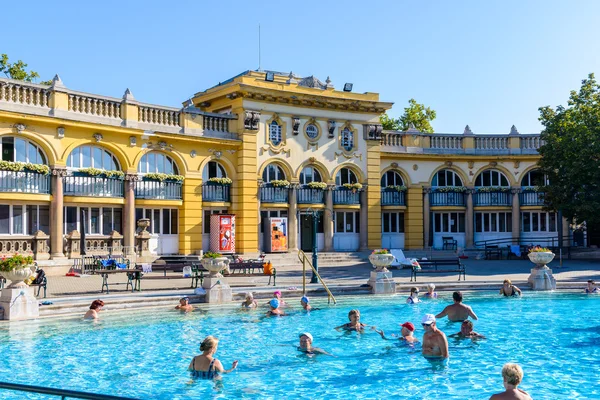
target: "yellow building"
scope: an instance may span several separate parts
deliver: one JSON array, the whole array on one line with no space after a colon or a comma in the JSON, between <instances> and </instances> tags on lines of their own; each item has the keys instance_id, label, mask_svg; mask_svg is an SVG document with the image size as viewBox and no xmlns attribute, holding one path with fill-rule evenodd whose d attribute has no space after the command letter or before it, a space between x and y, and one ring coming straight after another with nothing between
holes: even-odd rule
<instances>
[{"instance_id":1,"label":"yellow building","mask_svg":"<svg viewBox=\"0 0 600 400\"><path fill-rule=\"evenodd\" d=\"M267 218L283 217L289 250L313 248L313 213L318 216L316 234L321 251L351 251L387 247L414 249L444 246L444 237L452 237L460 247L473 247L475 242L491 239L556 236L556 215L542 211L539 193L533 192L539 135L520 135L515 128L505 135L475 135L468 128L458 135L382 131L378 117L393 105L379 100L379 94L335 90L330 80L267 72L248 71L195 95L179 109L140 103L128 89L121 99L70 90L56 76L51 87L0 78L0 235L0 254L31 252L39 259L78 258L79 233L85 230L87 252L141 251L136 240L137 220L149 218L149 251L157 256L168 254L195 254L210 248L210 214L223 213L235 214L235 252L247 254L266 248L264 229Z\"/></svg>"}]
</instances>

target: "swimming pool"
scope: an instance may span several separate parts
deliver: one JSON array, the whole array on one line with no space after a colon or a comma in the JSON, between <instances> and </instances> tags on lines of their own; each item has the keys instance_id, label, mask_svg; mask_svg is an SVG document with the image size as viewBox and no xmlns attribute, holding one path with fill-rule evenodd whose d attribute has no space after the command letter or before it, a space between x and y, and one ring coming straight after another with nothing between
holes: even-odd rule
<instances>
[{"instance_id":1,"label":"swimming pool","mask_svg":"<svg viewBox=\"0 0 600 400\"><path fill-rule=\"evenodd\" d=\"M597 316L600 309L600 297L569 293L526 293L523 298L501 298L492 294L465 294L465 303L473 307L480 320L475 322L475 330L489 338L478 342L449 340L450 360L446 366L432 364L421 356L420 349L400 345L395 341L383 341L375 331L362 334L337 332L332 327L346 323L349 309L360 308L362 322L383 328L387 335L399 331L399 322L412 321L416 327L416 336L422 337L421 318L424 313L439 313L451 301L451 293L442 293L440 299L413 305L404 304L405 296L383 297L342 297L336 307L313 300L315 306L324 307L307 315L295 307L289 317L261 319L266 309L248 312L215 307L185 315L165 309L144 312L104 313L98 323L71 319L30 321L0 325L0 370L4 381L150 399L237 398L367 398L404 397L408 398L481 399L503 390L500 371L505 362L518 362L526 373L521 387L537 399L600 398L600 323ZM203 380L191 383L187 368L202 339L211 333L220 339L217 355L227 369L235 359L239 360L239 369L223 378L222 385ZM314 337L313 345L331 352L338 357L319 356L310 358L296 351L299 332L310 331ZM460 325L443 320L438 321L438 327L448 335L459 331ZM9 392L0 392L0 399L31 398L52 398Z\"/></svg>"}]
</instances>

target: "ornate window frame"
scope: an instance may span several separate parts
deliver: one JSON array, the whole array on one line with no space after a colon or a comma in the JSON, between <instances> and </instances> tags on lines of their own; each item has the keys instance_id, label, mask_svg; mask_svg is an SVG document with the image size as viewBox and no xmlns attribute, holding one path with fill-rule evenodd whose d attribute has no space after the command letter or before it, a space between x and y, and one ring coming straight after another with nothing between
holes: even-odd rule
<instances>
[{"instance_id":1,"label":"ornate window frame","mask_svg":"<svg viewBox=\"0 0 600 400\"><path fill-rule=\"evenodd\" d=\"M303 134L309 145L317 145L320 138L321 138L323 130L321 126L317 120L313 117L313 118L308 119L303 126ZM317 128L317 133L316 137L312 138L308 136L307 132L307 128L311 125L313 125Z\"/></svg>"},{"instance_id":2,"label":"ornate window frame","mask_svg":"<svg viewBox=\"0 0 600 400\"><path fill-rule=\"evenodd\" d=\"M271 150L279 150L286 145L287 135L286 136L287 128L287 124L280 118L278 114L273 114L271 118L266 121L265 128L265 139L266 143L270 146ZM276 122L280 126L281 130L281 142L275 145L271 140L270 133L271 123Z\"/></svg>"},{"instance_id":3,"label":"ornate window frame","mask_svg":"<svg viewBox=\"0 0 600 400\"><path fill-rule=\"evenodd\" d=\"M343 125L339 127L338 136L338 146L341 151L346 155L350 155L358 149L358 129L354 128L350 121L346 121ZM342 145L344 130L348 130L352 135L352 148L348 149Z\"/></svg>"}]
</instances>

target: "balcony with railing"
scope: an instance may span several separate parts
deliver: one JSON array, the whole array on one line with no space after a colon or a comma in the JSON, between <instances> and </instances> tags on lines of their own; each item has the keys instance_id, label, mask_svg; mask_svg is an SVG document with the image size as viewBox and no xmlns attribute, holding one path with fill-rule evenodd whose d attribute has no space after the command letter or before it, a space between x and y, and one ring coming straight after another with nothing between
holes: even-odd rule
<instances>
[{"instance_id":1,"label":"balcony with railing","mask_svg":"<svg viewBox=\"0 0 600 400\"><path fill-rule=\"evenodd\" d=\"M512 206L512 194L507 191L491 191L489 192L475 192L473 195L473 202L474 206Z\"/></svg>"},{"instance_id":2,"label":"balcony with railing","mask_svg":"<svg viewBox=\"0 0 600 400\"><path fill-rule=\"evenodd\" d=\"M324 204L324 195L325 191L321 189L316 189L306 187L302 188L299 188L297 192L297 204Z\"/></svg>"},{"instance_id":3,"label":"balcony with railing","mask_svg":"<svg viewBox=\"0 0 600 400\"><path fill-rule=\"evenodd\" d=\"M430 206L465 206L465 192L447 192L431 191L429 195Z\"/></svg>"},{"instance_id":4,"label":"balcony with railing","mask_svg":"<svg viewBox=\"0 0 600 400\"><path fill-rule=\"evenodd\" d=\"M266 203L288 203L288 195L289 191L288 187L278 187L267 184L267 185L260 187L260 201Z\"/></svg>"},{"instance_id":5,"label":"balcony with railing","mask_svg":"<svg viewBox=\"0 0 600 400\"><path fill-rule=\"evenodd\" d=\"M137 181L135 185L135 195L136 199L150 199L173 200L182 200L182 187L183 183L179 181L161 181L145 179L141 181Z\"/></svg>"},{"instance_id":6,"label":"balcony with railing","mask_svg":"<svg viewBox=\"0 0 600 400\"><path fill-rule=\"evenodd\" d=\"M332 190L333 200L333 205L360 205L360 194L361 190L353 190L342 188L336 188Z\"/></svg>"},{"instance_id":7,"label":"balcony with railing","mask_svg":"<svg viewBox=\"0 0 600 400\"><path fill-rule=\"evenodd\" d=\"M544 192L526 191L522 191L524 192L519 193L519 200L521 206L544 206Z\"/></svg>"},{"instance_id":8,"label":"balcony with railing","mask_svg":"<svg viewBox=\"0 0 600 400\"><path fill-rule=\"evenodd\" d=\"M202 202L230 202L230 185L215 184L213 183L209 182L202 185Z\"/></svg>"},{"instance_id":9,"label":"balcony with railing","mask_svg":"<svg viewBox=\"0 0 600 400\"><path fill-rule=\"evenodd\" d=\"M65 196L101 197L118 198L122 198L124 194L124 180L117 178L98 176L92 176L74 173L64 178L63 185L63 191Z\"/></svg>"},{"instance_id":10,"label":"balcony with railing","mask_svg":"<svg viewBox=\"0 0 600 400\"><path fill-rule=\"evenodd\" d=\"M50 175L46 175L38 172L20 171L0 171L0 192L32 193L43 194L50 194Z\"/></svg>"},{"instance_id":11,"label":"balcony with railing","mask_svg":"<svg viewBox=\"0 0 600 400\"><path fill-rule=\"evenodd\" d=\"M403 191L399 191L391 189L381 188L381 206L406 206L405 195L406 193Z\"/></svg>"}]
</instances>

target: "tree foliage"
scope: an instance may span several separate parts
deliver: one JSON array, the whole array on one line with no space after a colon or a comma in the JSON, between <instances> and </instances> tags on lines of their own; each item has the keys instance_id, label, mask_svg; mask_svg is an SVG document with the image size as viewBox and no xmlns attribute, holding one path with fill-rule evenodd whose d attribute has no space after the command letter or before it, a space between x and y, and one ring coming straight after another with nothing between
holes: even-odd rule
<instances>
[{"instance_id":1,"label":"tree foliage","mask_svg":"<svg viewBox=\"0 0 600 400\"><path fill-rule=\"evenodd\" d=\"M17 80L23 80L28 82L32 82L39 77L38 73L34 71L26 71L27 64L20 60L11 64L7 54L1 54L0 59L0 73L3 73L9 78ZM53 81L42 81L41 84L51 84Z\"/></svg>"},{"instance_id":2,"label":"tree foliage","mask_svg":"<svg viewBox=\"0 0 600 400\"><path fill-rule=\"evenodd\" d=\"M412 127L422 132L433 133L434 131L430 123L432 121L436 118L436 112L429 107L425 107L423 104L417 103L415 99L409 99L409 107L405 107L403 115L396 119L390 118L386 113L379 117L384 130L396 130L405 131Z\"/></svg>"},{"instance_id":3,"label":"tree foliage","mask_svg":"<svg viewBox=\"0 0 600 400\"><path fill-rule=\"evenodd\" d=\"M600 222L600 86L595 79L594 74L590 74L587 79L583 80L579 92L571 91L567 107L559 106L554 109L548 106L539 108L541 124L545 127L540 138L546 142L539 150L541 157L539 164L542 172L547 176L549 183L542 188L545 193L545 201L549 209L561 210L566 218L595 224Z\"/></svg>"}]
</instances>

